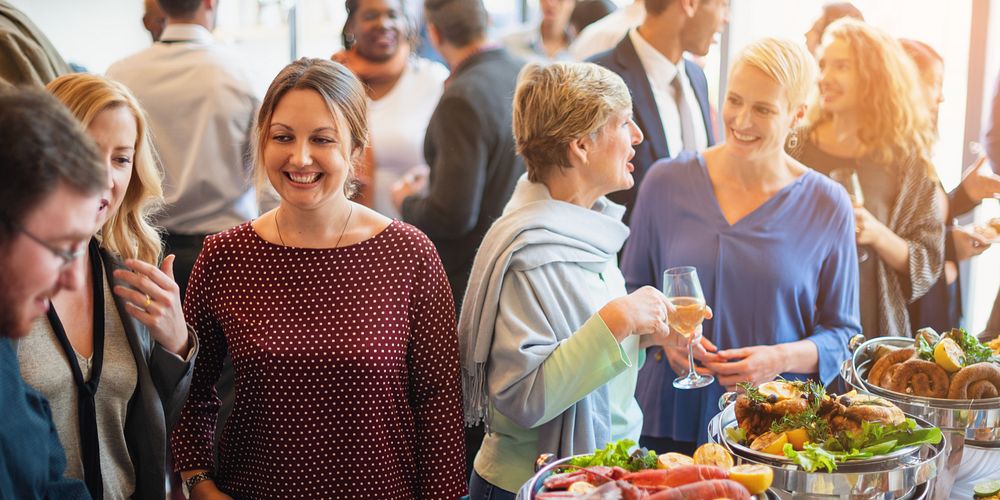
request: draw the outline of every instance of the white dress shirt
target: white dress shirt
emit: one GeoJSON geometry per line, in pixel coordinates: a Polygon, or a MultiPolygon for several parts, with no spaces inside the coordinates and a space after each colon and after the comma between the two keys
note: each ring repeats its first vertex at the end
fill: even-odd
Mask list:
{"type": "Polygon", "coordinates": [[[575,61],[583,61],[595,55],[612,49],[623,39],[630,29],[641,24],[645,16],[644,2],[636,1],[611,13],[588,26],[579,33],[569,48],[570,54],[575,61]]]}
{"type": "Polygon", "coordinates": [[[123,83],[131,89],[146,111],[153,140],[160,158],[164,174],[165,211],[156,222],[173,234],[207,234],[221,231],[258,216],[256,195],[250,175],[248,155],[253,119],[260,102],[254,92],[249,74],[239,63],[240,55],[215,41],[211,33],[199,24],[168,24],[159,43],[113,64],[107,71],[108,76],[123,83]]]}
{"type": "Polygon", "coordinates": [[[573,61],[568,47],[564,47],[554,56],[550,58],[546,52],[538,23],[520,26],[500,38],[500,42],[511,54],[528,62],[535,62],[544,63],[554,61],[568,62],[573,61]]]}
{"type": "Polygon", "coordinates": [[[672,63],[661,53],[649,44],[639,33],[637,29],[629,31],[629,36],[648,79],[664,131],[670,156],[674,157],[686,146],[690,149],[701,151],[708,147],[708,139],[704,120],[699,103],[686,73],[685,61],[682,57],[677,64],[672,63]],[[683,145],[680,115],[675,98],[672,82],[675,77],[680,78],[685,100],[689,108],[694,131],[696,144],[690,145],[683,145]]]}

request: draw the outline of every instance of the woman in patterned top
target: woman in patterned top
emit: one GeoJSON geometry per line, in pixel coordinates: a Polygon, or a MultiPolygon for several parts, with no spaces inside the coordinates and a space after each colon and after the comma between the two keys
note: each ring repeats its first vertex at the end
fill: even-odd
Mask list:
{"type": "Polygon", "coordinates": [[[354,170],[367,144],[366,101],[363,86],[346,67],[323,59],[302,59],[287,66],[270,85],[258,115],[254,148],[257,182],[269,181],[282,199],[278,207],[259,218],[208,238],[195,266],[185,300],[185,315],[197,327],[203,348],[196,367],[191,393],[171,442],[177,466],[193,498],[458,498],[466,493],[455,311],[448,283],[435,248],[420,231],[351,201],[354,170]],[[222,433],[217,467],[213,466],[213,437],[220,402],[213,389],[226,351],[232,356],[235,378],[235,405],[222,433]]]}
{"type": "Polygon", "coordinates": [[[819,59],[821,73],[817,102],[810,106],[806,125],[789,144],[790,153],[809,167],[828,175],[835,169],[852,169],[857,172],[864,201],[855,207],[857,242],[860,249],[860,298],[862,330],[866,337],[891,336],[911,336],[916,325],[910,325],[907,305],[925,294],[941,273],[943,265],[944,230],[941,203],[935,194],[936,176],[929,156],[934,137],[930,111],[924,102],[916,69],[896,39],[862,22],[844,18],[831,25],[825,36],[819,59]]]}

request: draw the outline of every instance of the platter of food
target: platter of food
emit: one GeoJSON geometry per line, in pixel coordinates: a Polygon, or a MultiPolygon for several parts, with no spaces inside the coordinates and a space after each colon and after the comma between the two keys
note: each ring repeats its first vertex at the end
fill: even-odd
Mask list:
{"type": "Polygon", "coordinates": [[[760,464],[771,468],[774,474],[772,489],[803,495],[837,498],[918,498],[917,492],[926,490],[947,459],[948,444],[939,429],[925,420],[907,414],[887,399],[856,391],[840,395],[828,394],[818,383],[779,380],[756,386],[743,384],[739,393],[727,393],[720,402],[721,411],[709,424],[709,439],[726,447],[734,456],[737,464],[760,464]]]}
{"type": "Polygon", "coordinates": [[[889,401],[872,395],[853,392],[843,395],[827,394],[821,385],[813,382],[796,382],[779,380],[756,386],[741,384],[742,391],[735,399],[735,421],[723,427],[726,444],[744,456],[756,457],[762,461],[784,465],[793,464],[808,472],[823,470],[831,472],[845,466],[866,466],[911,455],[923,444],[938,444],[942,438],[940,430],[932,426],[920,426],[889,401]]]}
{"type": "Polygon", "coordinates": [[[1000,397],[1000,359],[990,347],[962,329],[953,329],[943,335],[938,335],[932,328],[919,330],[910,347],[896,347],[890,344],[878,344],[870,356],[873,362],[864,379],[869,384],[902,395],[954,400],[978,400],[1000,397]]]}
{"type": "Polygon", "coordinates": [[[621,498],[659,500],[689,500],[725,498],[736,500],[761,500],[778,498],[769,488],[773,478],[772,469],[759,465],[735,465],[733,458],[725,448],[716,444],[707,444],[699,448],[693,456],[670,452],[661,454],[635,447],[635,443],[629,440],[621,440],[593,453],[556,460],[544,455],[539,458],[538,471],[521,489],[518,498],[543,500],[561,498],[594,499],[621,498]]]}
{"type": "Polygon", "coordinates": [[[853,357],[845,364],[842,374],[847,383],[858,391],[869,392],[892,402],[906,413],[922,417],[944,430],[964,434],[966,443],[981,447],[1000,448],[1000,354],[992,348],[995,343],[983,343],[963,330],[955,329],[940,335],[930,329],[921,329],[913,339],[901,337],[886,337],[873,339],[855,346],[853,357]]]}

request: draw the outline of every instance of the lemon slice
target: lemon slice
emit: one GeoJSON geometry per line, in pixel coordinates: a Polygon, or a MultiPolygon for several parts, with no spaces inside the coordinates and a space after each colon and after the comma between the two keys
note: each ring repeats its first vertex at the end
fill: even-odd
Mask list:
{"type": "Polygon", "coordinates": [[[758,388],[759,392],[765,397],[769,397],[772,394],[776,396],[778,400],[793,399],[801,397],[801,392],[792,384],[782,381],[771,381],[760,385],[758,388]]]}
{"type": "Polygon", "coordinates": [[[773,472],[771,468],[765,465],[755,464],[746,464],[733,467],[729,471],[729,479],[733,480],[743,485],[750,493],[755,495],[764,493],[771,485],[773,481],[773,472]]]}
{"type": "Polygon", "coordinates": [[[783,449],[788,440],[787,436],[784,432],[777,434],[768,431],[756,438],[751,445],[751,449],[764,453],[783,456],[783,449]]]}
{"type": "Polygon", "coordinates": [[[658,455],[658,461],[657,468],[662,469],[668,469],[682,465],[692,465],[696,463],[692,457],[680,453],[672,452],[671,452],[658,455]]]}
{"type": "Polygon", "coordinates": [[[700,446],[694,453],[693,458],[695,464],[704,465],[710,465],[719,467],[723,469],[728,469],[734,465],[734,459],[723,445],[715,443],[707,443],[700,446]]]}
{"type": "Polygon", "coordinates": [[[964,352],[958,344],[951,338],[943,338],[937,345],[934,350],[934,359],[936,363],[949,373],[954,373],[961,369],[963,365],[964,352]]]}
{"type": "Polygon", "coordinates": [[[801,452],[804,448],[804,444],[809,441],[809,436],[807,430],[804,428],[798,428],[786,431],[787,441],[793,445],[793,449],[801,452]]]}

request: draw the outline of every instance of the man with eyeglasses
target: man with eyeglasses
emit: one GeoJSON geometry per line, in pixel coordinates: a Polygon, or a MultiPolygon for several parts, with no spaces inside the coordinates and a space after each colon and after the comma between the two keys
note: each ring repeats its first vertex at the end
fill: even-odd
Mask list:
{"type": "Polygon", "coordinates": [[[0,498],[34,499],[39,498],[77,499],[90,497],[83,482],[63,477],[66,461],[54,427],[46,400],[23,382],[12,342],[27,334],[33,321],[47,311],[51,297],[61,289],[76,289],[83,280],[70,264],[80,257],[96,227],[101,194],[110,185],[107,170],[98,159],[97,152],[76,121],[60,103],[41,90],[0,89],[0,186],[0,416],[0,498]]]}

